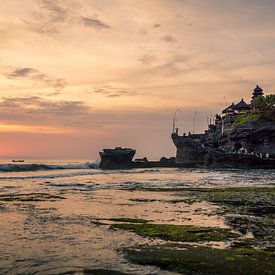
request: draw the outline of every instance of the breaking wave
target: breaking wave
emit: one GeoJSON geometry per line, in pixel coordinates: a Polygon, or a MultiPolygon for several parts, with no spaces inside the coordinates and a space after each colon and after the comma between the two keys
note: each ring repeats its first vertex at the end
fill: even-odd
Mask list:
{"type": "Polygon", "coordinates": [[[99,164],[95,163],[85,163],[83,164],[73,164],[57,165],[37,164],[1,164],[0,167],[0,172],[24,172],[52,170],[56,170],[75,169],[97,169],[99,164]]]}

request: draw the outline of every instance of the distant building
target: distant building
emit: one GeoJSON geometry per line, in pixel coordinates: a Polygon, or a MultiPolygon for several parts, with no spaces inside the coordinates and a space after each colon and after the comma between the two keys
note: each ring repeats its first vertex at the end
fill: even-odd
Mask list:
{"type": "Polygon", "coordinates": [[[233,103],[221,112],[224,114],[233,114],[234,112],[234,105],[235,107],[234,103],[233,103]]]}
{"type": "MultiPolygon", "coordinates": [[[[243,100],[245,99],[241,99],[241,100],[239,103],[235,104],[233,103],[222,111],[222,114],[228,115],[231,114],[243,114],[248,112],[253,108],[252,104],[248,104],[243,100]]],[[[252,94],[252,100],[259,96],[264,96],[263,89],[257,85],[252,94]]]]}
{"type": "Polygon", "coordinates": [[[263,96],[264,92],[263,94],[263,89],[257,85],[253,92],[252,96],[252,100],[259,96],[263,96]]]}
{"type": "Polygon", "coordinates": [[[240,114],[245,113],[251,110],[251,109],[250,105],[245,102],[244,99],[240,99],[242,100],[236,104],[232,103],[232,104],[222,111],[222,113],[226,115],[231,114],[240,114]]]}
{"type": "Polygon", "coordinates": [[[237,113],[246,113],[246,112],[251,110],[250,104],[249,106],[242,98],[241,101],[235,105],[234,104],[233,110],[237,113]]]}

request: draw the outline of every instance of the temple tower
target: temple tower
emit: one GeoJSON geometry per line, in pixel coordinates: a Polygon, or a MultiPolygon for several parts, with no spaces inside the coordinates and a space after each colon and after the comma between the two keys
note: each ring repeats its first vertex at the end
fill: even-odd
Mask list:
{"type": "Polygon", "coordinates": [[[264,92],[263,94],[263,89],[257,85],[253,92],[252,96],[252,100],[259,96],[263,96],[264,92]]]}

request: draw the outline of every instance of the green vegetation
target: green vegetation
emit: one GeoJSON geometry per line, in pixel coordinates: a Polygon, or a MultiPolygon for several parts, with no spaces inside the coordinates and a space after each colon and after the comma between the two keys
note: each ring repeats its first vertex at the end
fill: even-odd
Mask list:
{"type": "Polygon", "coordinates": [[[137,247],[137,249],[125,249],[124,252],[127,258],[134,262],[134,263],[146,265],[156,265],[166,270],[173,271],[184,274],[263,274],[274,274],[275,266],[275,253],[259,249],[255,249],[247,247],[242,247],[223,249],[216,249],[204,247],[179,246],[180,249],[175,249],[175,246],[165,245],[160,246],[149,246],[137,247]]]}
{"type": "Polygon", "coordinates": [[[183,195],[187,195],[192,198],[193,197],[195,201],[201,201],[220,202],[228,204],[239,205],[251,205],[267,204],[265,203],[271,204],[275,206],[275,187],[239,187],[217,188],[186,188],[182,194],[183,195]]]}
{"type": "Polygon", "coordinates": [[[91,220],[91,223],[98,226],[103,225],[108,225],[99,221],[101,219],[94,219],[96,220],[91,220]]]}
{"type": "Polygon", "coordinates": [[[269,95],[265,96],[259,96],[254,99],[253,98],[252,105],[254,109],[252,113],[250,113],[242,115],[237,115],[234,120],[234,124],[241,125],[247,123],[256,123],[262,120],[275,120],[275,95],[269,95]]]}
{"type": "Polygon", "coordinates": [[[228,206],[228,207],[233,206],[229,210],[234,213],[239,214],[269,215],[275,214],[275,187],[233,187],[229,188],[215,188],[211,189],[207,188],[186,189],[186,192],[182,192],[179,194],[185,196],[187,195],[191,201],[207,201],[218,204],[228,206]]]}
{"type": "Polygon", "coordinates": [[[177,225],[142,223],[138,224],[128,223],[118,224],[114,224],[109,228],[116,229],[128,230],[145,237],[151,237],[175,242],[162,245],[148,245],[125,249],[123,251],[127,258],[136,264],[155,265],[163,269],[185,274],[274,274],[275,264],[275,186],[270,187],[240,187],[218,188],[197,188],[163,189],[145,190],[148,191],[173,192],[177,195],[181,196],[186,203],[192,203],[205,201],[219,205],[221,208],[218,209],[220,215],[224,215],[226,223],[243,234],[252,232],[255,238],[245,239],[227,229],[218,228],[177,225]],[[202,244],[197,247],[197,242],[218,241],[225,241],[228,240],[231,242],[231,247],[222,249],[211,248],[209,244],[202,244]],[[185,245],[177,242],[189,242],[189,245],[185,245]],[[192,242],[194,246],[190,245],[192,242]]]}
{"type": "Polygon", "coordinates": [[[226,229],[207,227],[199,227],[187,225],[180,225],[158,224],[114,224],[109,228],[113,229],[117,229],[128,230],[136,233],[139,235],[147,237],[159,238],[165,240],[173,241],[190,242],[213,241],[220,241],[230,239],[238,236],[237,234],[230,232],[230,230],[226,229]]]}
{"type": "Polygon", "coordinates": [[[254,123],[255,123],[261,120],[262,117],[261,113],[250,113],[243,115],[239,115],[235,117],[234,122],[236,124],[241,125],[249,122],[254,123]]]}
{"type": "Polygon", "coordinates": [[[262,115],[264,117],[267,119],[275,120],[275,95],[269,95],[265,96],[259,96],[254,99],[253,99],[252,103],[253,107],[257,109],[262,115]]]}

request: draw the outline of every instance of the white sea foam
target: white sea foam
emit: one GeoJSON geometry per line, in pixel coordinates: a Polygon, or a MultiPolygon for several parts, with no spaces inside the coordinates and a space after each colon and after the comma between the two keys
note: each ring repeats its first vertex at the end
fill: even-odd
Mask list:
{"type": "Polygon", "coordinates": [[[49,164],[39,164],[33,163],[35,164],[1,164],[0,167],[0,172],[26,172],[31,171],[50,170],[56,170],[75,169],[94,169],[98,168],[98,164],[97,163],[93,163],[73,164],[65,164],[61,165],[49,164]]]}

